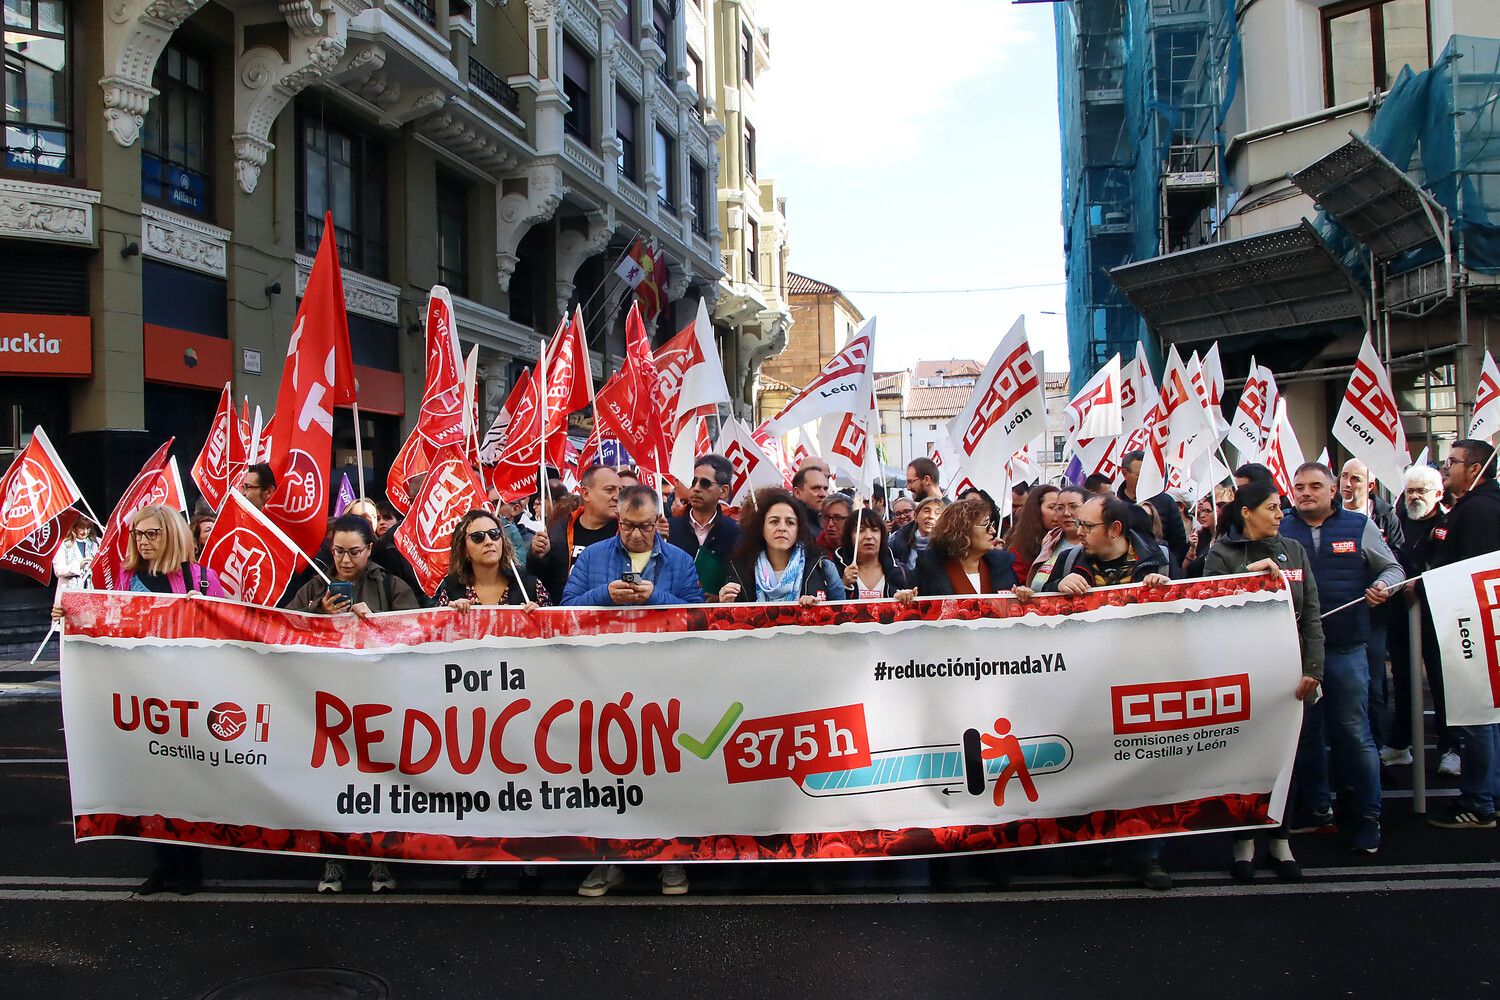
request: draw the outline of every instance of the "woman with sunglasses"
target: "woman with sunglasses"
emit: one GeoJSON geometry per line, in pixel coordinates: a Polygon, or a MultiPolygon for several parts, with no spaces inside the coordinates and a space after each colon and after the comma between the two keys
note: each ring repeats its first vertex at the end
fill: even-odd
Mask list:
{"type": "Polygon", "coordinates": [[[475,606],[520,606],[527,610],[551,604],[550,597],[538,581],[519,567],[510,539],[495,515],[483,510],[472,510],[463,516],[455,528],[450,546],[450,571],[439,586],[436,596],[437,603],[464,612],[475,606]]]}
{"type": "Polygon", "coordinates": [[[993,505],[986,497],[973,493],[944,510],[933,530],[929,547],[918,560],[915,581],[918,594],[924,597],[993,594],[1011,590],[1017,583],[1012,552],[994,547],[998,526],[993,505]]]}

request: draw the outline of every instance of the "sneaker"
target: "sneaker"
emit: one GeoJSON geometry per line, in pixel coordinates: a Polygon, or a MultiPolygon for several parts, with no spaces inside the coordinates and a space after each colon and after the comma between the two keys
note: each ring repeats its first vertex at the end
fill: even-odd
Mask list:
{"type": "Polygon", "coordinates": [[[1162,867],[1159,860],[1153,859],[1146,863],[1141,870],[1141,881],[1143,886],[1154,891],[1166,891],[1173,888],[1173,882],[1171,878],[1162,867]]]}
{"type": "Polygon", "coordinates": [[[612,889],[622,884],[624,880],[623,869],[617,865],[599,865],[594,867],[579,886],[577,891],[579,895],[589,897],[597,897],[605,895],[612,889]]]}
{"type": "Polygon", "coordinates": [[[1453,751],[1448,751],[1441,755],[1438,768],[1438,773],[1444,776],[1456,778],[1461,776],[1461,762],[1458,753],[1453,751]]]}
{"type": "Polygon", "coordinates": [[[1380,757],[1383,766],[1404,766],[1413,764],[1413,758],[1410,748],[1381,747],[1380,757]]]}
{"type": "Polygon", "coordinates": [[[664,865],[659,875],[661,894],[666,895],[686,895],[689,891],[688,881],[683,865],[664,865]]]}
{"type": "Polygon", "coordinates": [[[397,882],[391,873],[386,863],[373,863],[370,870],[371,888],[371,893],[394,892],[397,888],[397,882]]]}
{"type": "Polygon", "coordinates": [[[478,894],[482,890],[484,879],[484,868],[479,865],[467,865],[464,870],[459,881],[459,891],[464,894],[478,894]]]}
{"type": "Polygon", "coordinates": [[[1353,851],[1362,853],[1375,854],[1380,846],[1381,835],[1380,826],[1378,819],[1361,817],[1354,822],[1350,846],[1353,851]]]}
{"type": "Polygon", "coordinates": [[[1492,829],[1496,827],[1496,816],[1494,812],[1482,813],[1464,806],[1460,803],[1455,802],[1446,811],[1430,815],[1427,822],[1432,826],[1447,829],[1492,829]]]}
{"type": "Polygon", "coordinates": [[[344,868],[341,862],[334,861],[327,861],[325,865],[322,878],[317,887],[317,892],[321,893],[325,892],[338,893],[342,892],[344,873],[344,868]]]}
{"type": "Polygon", "coordinates": [[[1323,812],[1305,812],[1300,814],[1289,828],[1289,833],[1300,834],[1329,834],[1337,831],[1333,813],[1331,809],[1323,812]]]}

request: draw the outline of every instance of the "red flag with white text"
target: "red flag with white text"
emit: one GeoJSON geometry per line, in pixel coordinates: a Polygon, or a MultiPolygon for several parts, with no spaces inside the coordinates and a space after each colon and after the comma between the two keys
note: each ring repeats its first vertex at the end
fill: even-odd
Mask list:
{"type": "Polygon", "coordinates": [[[233,600],[272,607],[281,599],[295,574],[299,561],[306,558],[295,543],[237,490],[231,490],[204,546],[201,563],[216,573],[227,595],[233,600]]]}
{"type": "Polygon", "coordinates": [[[485,508],[486,491],[474,474],[460,448],[446,448],[434,455],[431,467],[413,504],[412,511],[395,530],[395,546],[410,564],[426,596],[434,594],[449,570],[452,534],[459,521],[468,511],[485,508]]]}
{"type": "Polygon", "coordinates": [[[104,525],[98,552],[95,557],[91,574],[93,589],[117,590],[128,549],[129,521],[139,509],[148,505],[169,503],[173,489],[168,469],[171,445],[175,439],[169,438],[146,462],[127,488],[104,525]]]}
{"type": "Polygon", "coordinates": [[[516,402],[499,462],[489,470],[489,482],[505,500],[519,499],[537,492],[541,457],[541,406],[538,382],[534,372],[525,371],[512,391],[511,398],[516,402]]]}
{"type": "Polygon", "coordinates": [[[189,473],[207,504],[215,510],[220,508],[232,482],[234,444],[240,440],[239,418],[233,405],[230,383],[226,382],[214,417],[204,444],[189,473]]]}
{"type": "Polygon", "coordinates": [[[52,579],[55,556],[83,513],[74,508],[68,508],[0,557],[0,569],[10,570],[29,577],[44,585],[52,579]]]}
{"type": "Polygon", "coordinates": [[[34,429],[31,440],[15,459],[0,482],[0,497],[4,500],[0,512],[0,555],[10,551],[81,498],[79,490],[40,426],[34,429]]]}

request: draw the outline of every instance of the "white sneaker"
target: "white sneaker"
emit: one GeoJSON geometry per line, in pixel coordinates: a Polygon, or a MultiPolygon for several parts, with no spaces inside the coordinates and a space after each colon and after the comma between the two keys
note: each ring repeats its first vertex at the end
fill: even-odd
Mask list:
{"type": "Polygon", "coordinates": [[[618,865],[599,865],[594,867],[579,886],[577,891],[579,895],[589,897],[597,897],[602,896],[623,883],[624,879],[623,869],[618,865]]]}
{"type": "Polygon", "coordinates": [[[1459,755],[1455,752],[1449,751],[1441,755],[1438,770],[1439,774],[1451,777],[1459,777],[1461,773],[1461,764],[1459,755]]]}
{"type": "Polygon", "coordinates": [[[686,895],[689,891],[689,886],[684,866],[675,864],[663,866],[659,874],[661,893],[665,895],[686,895]]]}
{"type": "Polygon", "coordinates": [[[343,887],[344,867],[339,861],[326,861],[322,878],[317,887],[317,892],[321,893],[325,892],[340,893],[343,887]]]}
{"type": "Polygon", "coordinates": [[[370,870],[371,886],[372,893],[393,892],[397,889],[397,882],[392,875],[386,863],[373,863],[370,870]]]}
{"type": "Polygon", "coordinates": [[[1386,746],[1381,748],[1380,757],[1382,765],[1389,766],[1403,766],[1413,764],[1413,758],[1410,748],[1398,748],[1386,746]]]}

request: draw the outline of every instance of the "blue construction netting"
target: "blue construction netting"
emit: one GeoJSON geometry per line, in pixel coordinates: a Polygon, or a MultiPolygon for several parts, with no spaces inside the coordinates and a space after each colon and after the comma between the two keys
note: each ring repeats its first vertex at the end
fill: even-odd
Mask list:
{"type": "MultiPolygon", "coordinates": [[[[1386,95],[1363,138],[1397,166],[1407,170],[1450,215],[1455,248],[1462,266],[1481,273],[1500,273],[1500,85],[1500,40],[1455,35],[1431,68],[1416,74],[1406,67],[1386,95]]],[[[1321,214],[1317,223],[1326,240],[1355,276],[1367,276],[1365,251],[1332,220],[1321,214]]],[[[1416,250],[1392,263],[1392,270],[1398,272],[1430,261],[1439,254],[1436,244],[1416,250]]]]}

